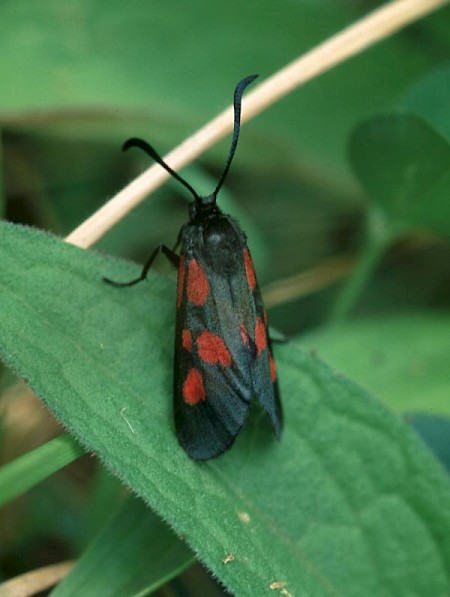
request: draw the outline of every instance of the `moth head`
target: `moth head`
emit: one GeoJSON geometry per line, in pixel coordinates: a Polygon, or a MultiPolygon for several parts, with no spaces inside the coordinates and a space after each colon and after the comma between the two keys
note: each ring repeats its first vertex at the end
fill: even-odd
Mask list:
{"type": "Polygon", "coordinates": [[[216,215],[222,213],[216,202],[216,195],[212,194],[202,197],[198,197],[190,204],[189,209],[189,213],[190,221],[194,222],[197,220],[203,220],[216,215]]]}

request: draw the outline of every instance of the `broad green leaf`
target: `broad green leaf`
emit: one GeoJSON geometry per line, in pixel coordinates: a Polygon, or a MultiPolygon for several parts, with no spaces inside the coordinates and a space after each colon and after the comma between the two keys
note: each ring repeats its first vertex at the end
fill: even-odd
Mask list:
{"type": "Polygon", "coordinates": [[[148,594],[167,582],[195,562],[195,558],[185,545],[141,500],[129,497],[111,521],[105,527],[84,553],[69,576],[52,592],[52,596],[57,597],[80,595],[87,597],[118,597],[148,594]]]}
{"type": "Polygon", "coordinates": [[[175,282],[152,273],[147,284],[123,290],[102,285],[100,275],[123,279],[134,277],[140,268],[71,247],[38,231],[2,224],[0,254],[0,350],[4,359],[23,376],[69,430],[173,527],[232,593],[240,595],[269,595],[271,582],[284,582],[291,595],[319,596],[340,594],[348,596],[445,595],[449,593],[450,531],[450,486],[446,474],[408,426],[350,381],[329,368],[314,355],[303,352],[296,343],[276,347],[276,354],[285,414],[285,428],[280,443],[275,440],[266,418],[255,412],[232,449],[220,458],[203,464],[191,461],[180,448],[174,435],[171,402],[175,282]]]}
{"type": "Polygon", "coordinates": [[[63,434],[0,468],[0,506],[20,495],[38,483],[68,464],[74,461],[85,453],[83,449],[75,439],[67,434],[63,434]]]}
{"type": "Polygon", "coordinates": [[[408,111],[413,112],[421,116],[427,121],[441,134],[450,142],[450,103],[448,100],[448,91],[450,88],[450,64],[446,63],[433,70],[417,82],[408,92],[402,102],[402,106],[408,111]]]}
{"type": "Polygon", "coordinates": [[[332,365],[361,384],[386,403],[389,407],[400,413],[408,411],[423,411],[429,413],[450,415],[448,367],[448,357],[450,353],[450,315],[443,313],[417,312],[406,315],[379,317],[373,319],[350,321],[344,326],[320,330],[301,339],[302,344],[308,348],[318,350],[319,355],[332,365]]]}
{"type": "Polygon", "coordinates": [[[354,132],[350,141],[350,158],[354,170],[372,200],[381,206],[393,223],[400,227],[404,226],[426,228],[445,234],[450,234],[450,203],[447,198],[450,181],[450,144],[422,119],[416,116],[405,114],[392,114],[375,117],[359,125],[354,132]]]}

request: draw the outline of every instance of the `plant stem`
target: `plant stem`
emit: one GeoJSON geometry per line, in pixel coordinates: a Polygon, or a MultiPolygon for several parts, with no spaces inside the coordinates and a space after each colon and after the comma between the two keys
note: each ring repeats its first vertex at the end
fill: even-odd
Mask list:
{"type": "MultiPolygon", "coordinates": [[[[326,40],[308,52],[278,71],[247,94],[243,103],[242,122],[249,120],[301,85],[330,69],[449,2],[449,0],[393,0],[376,9],[361,19],[326,40]]],[[[108,202],[78,227],[66,238],[66,242],[85,248],[91,246],[146,197],[169,178],[169,174],[158,165],[153,165],[118,193],[108,202]]],[[[229,107],[164,157],[165,160],[175,171],[189,163],[215,143],[231,132],[233,125],[233,108],[229,107]]]]}
{"type": "Polygon", "coordinates": [[[368,214],[367,229],[367,237],[358,260],[352,273],[343,287],[339,295],[329,318],[329,325],[338,325],[343,323],[360,298],[362,294],[387,248],[400,231],[391,229],[388,223],[380,213],[373,210],[368,214]]]}

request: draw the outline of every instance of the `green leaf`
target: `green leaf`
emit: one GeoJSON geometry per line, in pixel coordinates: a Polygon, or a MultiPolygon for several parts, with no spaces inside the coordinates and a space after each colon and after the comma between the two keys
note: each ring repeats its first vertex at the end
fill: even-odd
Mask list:
{"type": "Polygon", "coordinates": [[[0,468],[0,506],[20,495],[35,485],[84,454],[84,450],[75,439],[65,433],[0,468]]]}
{"type": "Polygon", "coordinates": [[[3,143],[0,139],[0,218],[4,217],[6,205],[5,207],[4,181],[4,168],[3,147],[3,143]]]}
{"type": "Polygon", "coordinates": [[[117,511],[118,505],[122,503],[123,499],[123,485],[117,477],[112,475],[101,463],[97,462],[94,473],[91,480],[89,490],[89,496],[87,500],[87,507],[83,517],[84,527],[79,547],[82,549],[95,538],[101,529],[103,529],[117,511]]]}
{"type": "Polygon", "coordinates": [[[420,115],[450,142],[450,103],[448,100],[448,91],[450,87],[450,65],[447,63],[434,69],[422,78],[411,88],[402,101],[402,105],[405,110],[420,115]]]}
{"type": "Polygon", "coordinates": [[[233,594],[268,595],[270,583],[284,581],[292,595],[325,596],[446,595],[450,590],[450,512],[442,506],[450,502],[450,485],[445,473],[407,425],[344,377],[331,370],[313,355],[301,351],[296,343],[277,347],[276,353],[286,424],[280,443],[275,440],[266,418],[255,412],[232,449],[219,459],[205,463],[193,463],[181,450],[174,436],[171,407],[175,283],[153,273],[147,284],[127,289],[111,288],[101,283],[101,274],[122,280],[135,276],[140,268],[74,248],[34,230],[2,224],[0,254],[0,348],[3,358],[25,378],[67,428],[171,525],[233,594]],[[234,560],[223,563],[227,555],[234,555],[234,560]]]}
{"type": "Polygon", "coordinates": [[[332,365],[360,383],[381,399],[391,408],[400,413],[415,410],[450,415],[450,402],[448,398],[448,356],[450,352],[450,316],[446,314],[418,312],[406,315],[351,321],[344,326],[320,330],[302,338],[302,344],[309,348],[318,350],[321,357],[325,359],[332,365]]]}
{"type": "Polygon", "coordinates": [[[392,223],[400,228],[412,226],[431,229],[444,234],[450,234],[450,203],[448,199],[448,190],[450,182],[450,144],[424,121],[418,117],[406,114],[377,116],[359,125],[351,137],[349,149],[351,162],[354,170],[369,195],[383,210],[392,223]]]}
{"type": "Polygon", "coordinates": [[[69,576],[50,594],[55,597],[82,595],[87,597],[100,595],[106,597],[147,594],[155,590],[195,562],[195,558],[182,541],[139,499],[129,497],[111,521],[101,532],[84,553],[69,576]]]}
{"type": "Polygon", "coordinates": [[[413,413],[408,413],[407,418],[408,422],[413,426],[416,431],[450,473],[450,418],[437,416],[414,411],[413,413]]]}

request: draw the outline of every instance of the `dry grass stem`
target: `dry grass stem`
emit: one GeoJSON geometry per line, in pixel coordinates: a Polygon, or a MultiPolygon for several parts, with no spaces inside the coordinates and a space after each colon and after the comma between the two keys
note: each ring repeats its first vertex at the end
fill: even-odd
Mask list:
{"type": "Polygon", "coordinates": [[[323,289],[347,275],[351,270],[354,263],[354,259],[350,257],[332,257],[313,268],[305,272],[272,282],[264,287],[263,292],[264,300],[266,307],[278,306],[285,303],[293,301],[323,289]]]}
{"type": "MultiPolygon", "coordinates": [[[[449,0],[395,0],[382,6],[330,38],[288,65],[246,94],[243,104],[242,123],[250,119],[301,85],[422,17],[447,4],[449,0]]],[[[77,228],[66,238],[67,242],[85,248],[91,246],[148,195],[160,186],[170,176],[158,165],[153,165],[119,192],[108,202],[77,228]]],[[[232,131],[233,115],[231,106],[165,156],[165,160],[173,169],[179,170],[232,131]]]]}
{"type": "Polygon", "coordinates": [[[0,593],[1,597],[28,597],[39,593],[50,588],[62,580],[72,569],[74,565],[74,561],[66,561],[60,563],[44,567],[24,574],[0,584],[0,593]]]}

